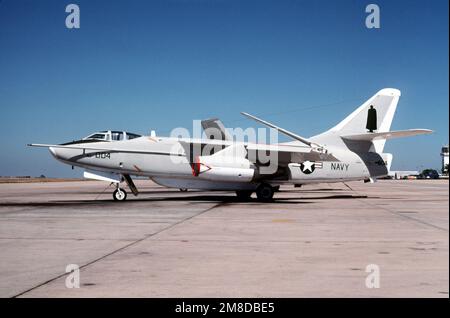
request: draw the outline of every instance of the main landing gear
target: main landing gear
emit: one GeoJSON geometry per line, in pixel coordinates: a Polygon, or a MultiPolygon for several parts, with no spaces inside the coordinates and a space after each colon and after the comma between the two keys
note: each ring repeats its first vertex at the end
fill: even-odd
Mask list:
{"type": "Polygon", "coordinates": [[[256,193],[258,200],[267,202],[268,201],[272,201],[275,190],[271,185],[262,183],[264,184],[259,185],[257,189],[256,188],[256,193]]]}
{"type": "Polygon", "coordinates": [[[239,200],[243,200],[244,201],[249,200],[253,192],[254,191],[248,190],[239,190],[235,192],[239,200]]]}
{"type": "MultiPolygon", "coordinates": [[[[256,192],[257,199],[260,201],[267,202],[272,201],[273,197],[275,191],[279,191],[279,186],[272,187],[272,186],[268,184],[262,183],[257,187],[256,192]]],[[[254,191],[248,190],[239,190],[235,192],[239,200],[249,200],[253,192],[254,191]]]]}

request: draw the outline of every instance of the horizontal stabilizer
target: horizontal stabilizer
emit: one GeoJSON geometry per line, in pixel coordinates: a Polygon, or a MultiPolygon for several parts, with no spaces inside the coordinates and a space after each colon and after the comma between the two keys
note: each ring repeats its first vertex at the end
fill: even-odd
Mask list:
{"type": "Polygon", "coordinates": [[[424,134],[429,134],[433,132],[432,130],[424,129],[408,129],[410,130],[393,131],[373,133],[367,133],[347,135],[341,136],[341,138],[349,140],[362,141],[384,140],[388,139],[404,137],[419,135],[424,134]]]}

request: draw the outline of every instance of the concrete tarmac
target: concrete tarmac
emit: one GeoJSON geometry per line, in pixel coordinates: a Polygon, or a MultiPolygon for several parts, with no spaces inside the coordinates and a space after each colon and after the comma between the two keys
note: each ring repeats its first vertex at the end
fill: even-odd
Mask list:
{"type": "Polygon", "coordinates": [[[238,202],[233,193],[221,192],[180,191],[161,187],[149,181],[138,181],[137,185],[141,192],[138,198],[129,193],[127,202],[114,202],[111,195],[113,188],[107,188],[104,182],[69,182],[0,184],[0,297],[449,297],[449,180],[383,180],[373,184],[358,182],[314,185],[300,188],[282,187],[272,203],[238,202]],[[80,288],[66,288],[67,264],[77,264],[80,268],[80,288]],[[366,277],[377,273],[365,270],[379,268],[379,288],[367,288],[366,277]]]}

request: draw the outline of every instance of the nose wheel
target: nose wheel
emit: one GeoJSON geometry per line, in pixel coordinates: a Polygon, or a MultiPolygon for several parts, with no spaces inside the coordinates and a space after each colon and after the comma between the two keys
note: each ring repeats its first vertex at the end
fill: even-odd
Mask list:
{"type": "Polygon", "coordinates": [[[125,190],[121,188],[118,187],[113,193],[113,197],[115,201],[125,201],[127,197],[127,194],[125,190]]]}

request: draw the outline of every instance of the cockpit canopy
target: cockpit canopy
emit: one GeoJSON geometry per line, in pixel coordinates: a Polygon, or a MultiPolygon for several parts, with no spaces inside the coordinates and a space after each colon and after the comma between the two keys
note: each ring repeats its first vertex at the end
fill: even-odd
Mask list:
{"type": "Polygon", "coordinates": [[[128,140],[136,138],[141,137],[141,135],[124,131],[114,131],[108,130],[110,131],[100,131],[92,134],[82,139],[82,140],[97,141],[113,141],[128,140]]]}
{"type": "Polygon", "coordinates": [[[84,143],[107,142],[111,142],[125,140],[129,140],[141,137],[141,135],[124,131],[113,131],[110,130],[106,131],[100,131],[89,135],[85,137],[80,140],[75,140],[61,144],[62,145],[84,144],[84,143]]]}

